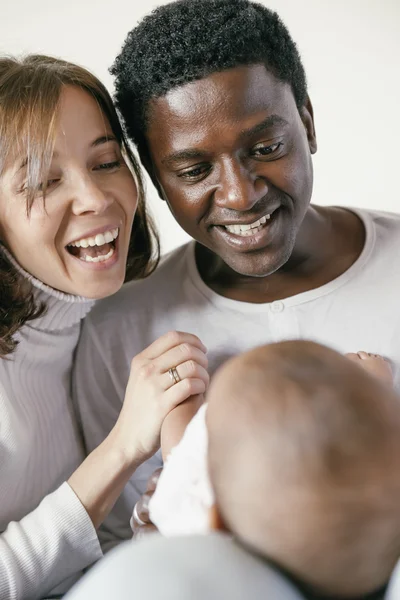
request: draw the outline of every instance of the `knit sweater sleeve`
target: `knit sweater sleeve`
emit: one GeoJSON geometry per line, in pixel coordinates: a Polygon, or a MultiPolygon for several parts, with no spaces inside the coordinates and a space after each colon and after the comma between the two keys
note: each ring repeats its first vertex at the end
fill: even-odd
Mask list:
{"type": "Polygon", "coordinates": [[[58,489],[44,498],[38,507],[18,522],[11,522],[0,536],[0,599],[5,600],[27,600],[40,598],[69,577],[78,573],[101,557],[102,553],[95,529],[86,511],[68,483],[63,483],[58,489]]]}
{"type": "MultiPolygon", "coordinates": [[[[117,421],[123,402],[130,369],[131,358],[141,350],[140,345],[126,350],[120,342],[119,337],[113,334],[114,317],[108,320],[103,310],[100,314],[96,310],[97,320],[91,314],[85,321],[81,335],[74,366],[73,383],[73,393],[75,405],[82,429],[87,453],[92,452],[107,436],[117,421]]],[[[163,464],[159,452],[138,467],[121,494],[110,513],[101,525],[98,532],[104,554],[121,542],[132,538],[132,531],[130,527],[130,520],[135,503],[145,491],[148,479],[155,470],[163,464]]],[[[132,336],[135,339],[135,332],[133,327],[132,336]]]]}

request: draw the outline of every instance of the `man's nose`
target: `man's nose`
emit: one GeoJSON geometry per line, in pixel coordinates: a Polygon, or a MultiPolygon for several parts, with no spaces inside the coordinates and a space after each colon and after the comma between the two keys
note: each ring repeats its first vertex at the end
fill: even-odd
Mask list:
{"type": "Polygon", "coordinates": [[[268,193],[268,186],[266,181],[249,170],[247,166],[237,161],[230,161],[222,166],[219,184],[218,188],[215,194],[215,201],[219,206],[242,212],[250,210],[268,193]]]}

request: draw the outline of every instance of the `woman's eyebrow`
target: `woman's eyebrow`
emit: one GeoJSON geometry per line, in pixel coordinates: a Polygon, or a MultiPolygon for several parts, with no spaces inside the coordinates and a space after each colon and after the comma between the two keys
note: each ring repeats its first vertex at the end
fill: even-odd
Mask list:
{"type": "MultiPolygon", "coordinates": [[[[99,137],[94,140],[90,145],[90,147],[96,147],[103,144],[110,142],[118,142],[117,138],[112,134],[107,134],[99,137]]],[[[26,156],[20,164],[16,172],[16,174],[17,174],[28,165],[28,159],[26,156]]],[[[57,157],[57,151],[56,150],[52,156],[57,157]]]]}
{"type": "Polygon", "coordinates": [[[110,134],[106,134],[95,139],[90,145],[92,147],[96,147],[103,144],[110,142],[118,142],[117,138],[114,135],[110,134]]]}

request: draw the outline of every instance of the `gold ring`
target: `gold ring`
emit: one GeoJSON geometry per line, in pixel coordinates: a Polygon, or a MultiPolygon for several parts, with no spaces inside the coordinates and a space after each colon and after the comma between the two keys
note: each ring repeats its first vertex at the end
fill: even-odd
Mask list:
{"type": "Polygon", "coordinates": [[[176,367],[175,367],[168,369],[168,372],[173,383],[174,384],[178,383],[181,380],[177,371],[176,367]]]}

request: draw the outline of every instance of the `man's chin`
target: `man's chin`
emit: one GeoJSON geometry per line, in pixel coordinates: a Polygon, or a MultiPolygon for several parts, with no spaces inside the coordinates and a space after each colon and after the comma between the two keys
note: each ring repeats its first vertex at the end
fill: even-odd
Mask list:
{"type": "Polygon", "coordinates": [[[234,252],[230,249],[213,247],[198,242],[197,265],[201,274],[206,281],[210,278],[219,281],[219,285],[223,285],[225,280],[227,286],[231,287],[235,285],[235,279],[238,283],[245,278],[261,279],[272,275],[284,266],[290,258],[294,244],[288,243],[278,249],[265,248],[261,251],[249,253],[234,252]]]}
{"type": "Polygon", "coordinates": [[[255,278],[265,278],[276,272],[286,264],[290,256],[290,252],[286,252],[279,255],[279,256],[268,253],[262,254],[258,256],[248,256],[238,257],[235,261],[230,257],[224,261],[231,271],[242,277],[255,278]]]}

